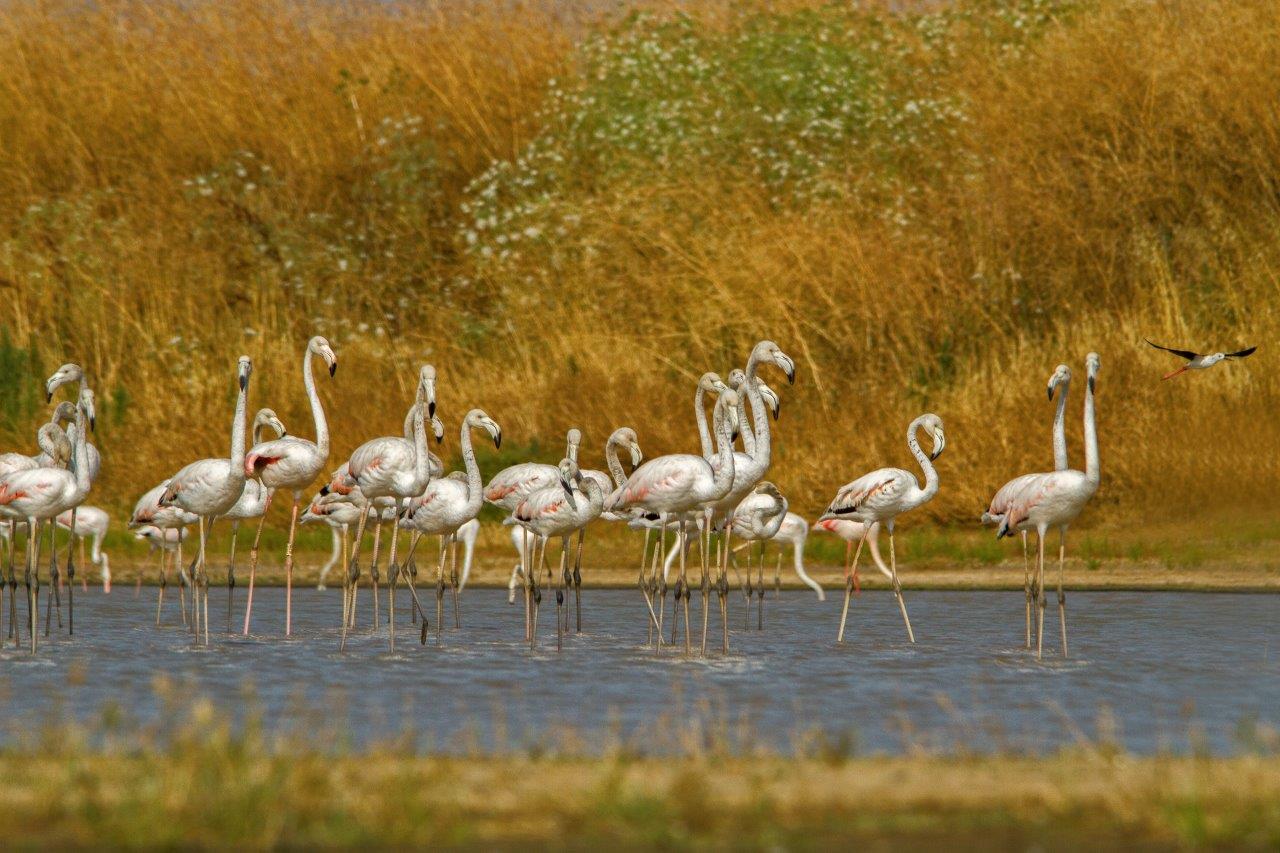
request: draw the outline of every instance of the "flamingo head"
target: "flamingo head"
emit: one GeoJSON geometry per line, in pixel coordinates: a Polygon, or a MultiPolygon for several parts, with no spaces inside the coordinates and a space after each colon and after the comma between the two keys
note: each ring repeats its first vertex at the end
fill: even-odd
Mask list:
{"type": "Polygon", "coordinates": [[[83,382],[84,373],[81,367],[73,363],[66,363],[59,367],[49,378],[45,383],[46,395],[46,402],[50,402],[55,390],[62,385],[72,382],[83,382]]]}
{"type": "Polygon", "coordinates": [[[1071,379],[1071,372],[1069,368],[1066,364],[1059,364],[1055,369],[1049,380],[1047,388],[1047,393],[1048,399],[1052,401],[1054,396],[1055,390],[1060,386],[1064,387],[1070,383],[1071,379]]]}
{"type": "MultiPolygon", "coordinates": [[[[253,423],[253,430],[255,437],[261,429],[268,428],[274,431],[278,437],[283,437],[288,434],[283,424],[273,409],[264,407],[258,411],[255,415],[253,423]]],[[[256,437],[254,442],[257,443],[256,437]]]]}
{"type": "Polygon", "coordinates": [[[61,401],[55,408],[50,423],[57,425],[74,422],[77,415],[76,405],[68,401],[61,401]]]}
{"type": "Polygon", "coordinates": [[[582,440],[582,432],[577,428],[570,428],[566,435],[566,456],[575,463],[578,461],[579,450],[582,440]]]}
{"type": "Polygon", "coordinates": [[[500,449],[502,435],[500,426],[481,409],[473,409],[467,414],[465,422],[469,428],[482,428],[488,432],[493,440],[496,449],[500,449]]]}
{"type": "Polygon", "coordinates": [[[247,390],[249,380],[252,370],[252,363],[250,357],[246,355],[241,355],[238,360],[238,386],[241,391],[247,390]]]}
{"type": "Polygon", "coordinates": [[[337,357],[335,353],[327,339],[321,336],[315,336],[308,342],[308,353],[320,356],[325,362],[328,367],[329,373],[331,377],[336,373],[337,363],[337,357]]]}
{"type": "Polygon", "coordinates": [[[749,359],[747,373],[752,376],[756,375],[754,367],[761,363],[771,362],[784,372],[788,380],[788,384],[794,384],[795,374],[795,368],[794,361],[782,351],[774,341],[765,340],[760,342],[755,346],[749,359]]]}
{"type": "Polygon", "coordinates": [[[769,407],[774,420],[777,421],[780,414],[780,400],[776,393],[764,382],[757,380],[757,389],[765,402],[769,407]]]}
{"type": "Polygon", "coordinates": [[[428,417],[434,418],[436,407],[436,370],[432,364],[425,364],[420,368],[418,392],[419,399],[426,401],[428,417]]]}
{"type": "Polygon", "coordinates": [[[706,372],[700,378],[698,384],[698,389],[704,393],[722,394],[730,388],[715,372],[706,372]]]}
{"type": "Polygon", "coordinates": [[[577,508],[573,484],[579,480],[581,475],[578,465],[574,460],[566,457],[557,465],[560,485],[564,492],[566,500],[571,508],[576,512],[577,508]]]}
{"type": "Polygon", "coordinates": [[[942,419],[937,414],[929,413],[920,418],[920,426],[928,431],[934,444],[929,456],[930,460],[936,460],[941,454],[945,446],[945,437],[942,419]]]}
{"type": "Polygon", "coordinates": [[[1100,369],[1100,356],[1095,352],[1090,352],[1086,358],[1086,366],[1087,380],[1090,393],[1095,393],[1096,378],[1100,369]]]}

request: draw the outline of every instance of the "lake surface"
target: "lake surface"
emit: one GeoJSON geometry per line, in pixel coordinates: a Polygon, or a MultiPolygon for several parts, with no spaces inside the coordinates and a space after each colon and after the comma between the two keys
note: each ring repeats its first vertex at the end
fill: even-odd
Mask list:
{"type": "MultiPolygon", "coordinates": [[[[684,658],[682,645],[657,652],[645,645],[647,611],[638,592],[584,590],[585,634],[567,636],[563,651],[555,650],[554,593],[544,595],[537,651],[523,643],[523,605],[508,606],[504,590],[471,589],[462,595],[463,627],[435,636],[433,589],[423,595],[434,627],[423,646],[401,590],[396,654],[369,631],[370,597],[362,589],[358,627],[344,652],[338,652],[339,591],[294,590],[294,639],[283,640],[283,589],[259,589],[254,602],[254,636],[225,635],[225,589],[210,593],[213,648],[197,649],[179,623],[175,587],[169,587],[164,628],[154,628],[155,590],[77,593],[75,638],[54,630],[35,657],[9,644],[0,655],[0,739],[30,736],[36,723],[87,721],[91,732],[108,704],[133,726],[163,725],[167,714],[187,719],[190,699],[205,697],[235,721],[256,713],[264,727],[343,746],[408,736],[420,750],[603,749],[621,746],[647,754],[686,750],[713,742],[737,751],[764,748],[790,753],[801,744],[861,752],[1043,750],[1083,740],[1112,740],[1135,752],[1206,750],[1224,754],[1246,748],[1252,726],[1280,724],[1280,597],[1242,594],[1078,593],[1068,596],[1071,659],[1059,658],[1056,601],[1049,595],[1044,662],[1022,648],[1023,600],[1021,592],[907,592],[907,602],[918,642],[911,646],[891,594],[871,591],[853,600],[845,645],[834,642],[842,602],[836,593],[820,604],[811,593],[769,591],[763,631],[744,629],[742,595],[730,593],[731,654],[721,655],[714,596],[708,657],[684,658]]],[[[239,589],[235,623],[239,628],[245,590],[239,589]]],[[[700,603],[696,592],[691,610],[697,626],[700,603]]]]}

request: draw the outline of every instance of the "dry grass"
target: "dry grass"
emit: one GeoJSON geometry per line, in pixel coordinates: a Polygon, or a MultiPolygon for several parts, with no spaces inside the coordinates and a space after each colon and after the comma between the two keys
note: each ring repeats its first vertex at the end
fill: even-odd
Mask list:
{"type": "MultiPolygon", "coordinates": [[[[754,339],[771,336],[799,361],[798,386],[785,390],[773,478],[810,514],[848,477],[879,464],[907,464],[902,427],[926,407],[946,418],[950,448],[941,461],[943,491],[928,511],[937,521],[968,521],[1009,475],[1047,465],[1049,416],[1041,385],[1059,360],[1080,369],[1087,350],[1101,352],[1100,408],[1104,486],[1091,515],[1112,525],[1187,517],[1187,506],[1211,505],[1228,513],[1274,507],[1277,384],[1265,361],[1275,331],[1280,130],[1280,7],[1264,0],[955,3],[930,32],[915,18],[798,3],[739,9],[724,3],[687,22],[692,56],[723,63],[724,136],[754,133],[753,97],[784,105],[813,93],[751,76],[795,53],[799,76],[874,93],[867,122],[817,152],[816,170],[802,181],[763,179],[749,158],[637,153],[609,139],[583,147],[565,130],[563,93],[597,95],[623,116],[608,87],[578,74],[651,38],[659,45],[685,44],[653,22],[627,25],[585,51],[574,43],[607,27],[588,4],[143,3],[16,2],[0,8],[0,132],[7,154],[0,166],[0,322],[7,333],[0,428],[5,447],[30,446],[40,379],[62,360],[81,359],[92,370],[103,403],[99,439],[108,463],[92,501],[123,512],[137,494],[196,455],[222,452],[234,357],[243,350],[256,358],[252,404],[274,406],[294,431],[309,434],[295,363],[306,336],[323,332],[336,343],[343,369],[321,389],[335,420],[335,460],[368,436],[398,431],[417,362],[438,364],[450,433],[464,409],[480,404],[501,422],[514,448],[485,469],[527,453],[553,459],[565,427],[579,424],[595,446],[618,424],[634,425],[648,454],[690,447],[689,391],[698,372],[740,364],[754,339]],[[533,138],[569,155],[538,209],[578,217],[572,233],[529,240],[516,257],[487,259],[466,242],[490,163],[528,158],[533,138]],[[1141,346],[1143,335],[1201,347],[1265,344],[1254,360],[1164,384],[1155,380],[1169,360],[1141,346]],[[864,64],[812,66],[811,47],[832,35],[864,64]],[[929,123],[891,123],[938,102],[929,123]],[[1032,35],[1010,35],[1019,14],[1032,35]],[[741,59],[754,38],[769,49],[741,59]]],[[[664,104],[703,104],[710,97],[670,62],[664,104]]],[[[1070,436],[1079,461],[1078,382],[1070,436]]],[[[684,129],[705,141],[705,121],[684,129]]]]}

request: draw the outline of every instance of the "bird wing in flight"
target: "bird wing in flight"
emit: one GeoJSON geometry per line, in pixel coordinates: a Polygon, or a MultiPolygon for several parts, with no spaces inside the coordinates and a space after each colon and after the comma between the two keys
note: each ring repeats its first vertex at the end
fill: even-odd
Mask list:
{"type": "Polygon", "coordinates": [[[1257,346],[1253,346],[1246,349],[1231,353],[1227,353],[1225,357],[1228,358],[1244,358],[1256,352],[1257,346]]]}
{"type": "Polygon", "coordinates": [[[1143,339],[1150,345],[1155,348],[1169,352],[1189,360],[1197,358],[1198,354],[1194,352],[1185,350],[1181,350],[1167,347],[1156,344],[1148,339],[1143,339]]]}

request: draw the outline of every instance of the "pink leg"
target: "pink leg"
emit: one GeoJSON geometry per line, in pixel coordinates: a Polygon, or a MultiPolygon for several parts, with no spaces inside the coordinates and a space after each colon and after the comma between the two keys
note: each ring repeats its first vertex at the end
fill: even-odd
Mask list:
{"type": "Polygon", "coordinates": [[[251,561],[245,618],[242,632],[245,637],[249,635],[256,571],[258,560],[260,540],[263,528],[273,495],[273,491],[268,491],[263,512],[259,522],[251,550],[251,561]]]}

